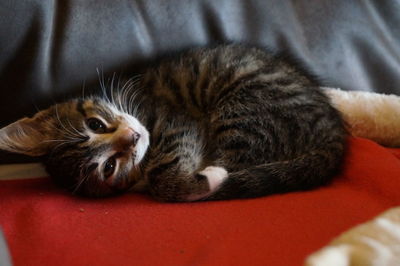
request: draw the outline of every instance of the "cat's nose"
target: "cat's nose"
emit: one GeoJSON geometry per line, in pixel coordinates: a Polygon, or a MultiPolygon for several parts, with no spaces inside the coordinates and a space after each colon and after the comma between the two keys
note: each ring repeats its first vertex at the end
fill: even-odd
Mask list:
{"type": "Polygon", "coordinates": [[[127,128],[120,131],[116,140],[115,141],[115,148],[121,151],[123,151],[127,150],[133,146],[136,146],[137,143],[140,138],[141,135],[132,129],[131,128],[127,128]]]}
{"type": "Polygon", "coordinates": [[[135,145],[136,145],[141,136],[139,133],[135,132],[133,132],[132,139],[132,144],[135,145]]]}

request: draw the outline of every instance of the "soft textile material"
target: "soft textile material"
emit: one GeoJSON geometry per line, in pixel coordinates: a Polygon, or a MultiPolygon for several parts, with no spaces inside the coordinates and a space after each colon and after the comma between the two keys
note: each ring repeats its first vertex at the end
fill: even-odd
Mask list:
{"type": "Polygon", "coordinates": [[[335,239],[327,246],[307,258],[306,263],[307,266],[347,266],[351,265],[370,266],[398,266],[400,263],[400,207],[395,207],[388,210],[371,220],[348,230],[335,239]]]}
{"type": "Polygon", "coordinates": [[[400,149],[388,149],[368,140],[357,138],[349,138],[349,149],[342,174],[329,185],[315,190],[253,199],[214,202],[169,204],[157,202],[144,195],[127,194],[119,197],[103,199],[86,199],[74,197],[56,187],[47,179],[0,181],[0,221],[15,265],[214,265],[301,265],[307,255],[327,244],[331,239],[347,229],[367,220],[387,209],[400,204],[400,149]]]}
{"type": "MultiPolygon", "coordinates": [[[[319,77],[325,86],[339,87],[348,90],[362,90],[400,94],[400,32],[398,28],[400,21],[400,1],[297,0],[293,1],[269,0],[114,0],[98,0],[94,1],[68,0],[61,1],[45,0],[2,0],[0,6],[0,127],[32,114],[51,105],[54,101],[81,95],[83,86],[87,92],[92,87],[99,89],[96,68],[110,78],[115,71],[117,75],[136,73],[138,69],[159,55],[179,51],[187,47],[212,45],[223,42],[243,42],[291,53],[313,73],[319,77]]],[[[0,164],[34,160],[34,158],[11,155],[0,151],[0,164]]]]}

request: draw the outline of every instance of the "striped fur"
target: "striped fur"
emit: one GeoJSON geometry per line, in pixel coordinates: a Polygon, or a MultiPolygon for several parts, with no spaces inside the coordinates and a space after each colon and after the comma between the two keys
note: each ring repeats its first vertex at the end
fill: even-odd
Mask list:
{"type": "Polygon", "coordinates": [[[167,201],[213,200],[260,196],[297,190],[310,189],[327,183],[339,168],[345,151],[346,133],[343,122],[339,114],[330,104],[328,99],[313,80],[282,58],[275,57],[259,49],[234,45],[205,49],[195,49],[174,58],[163,61],[155,67],[149,69],[133,80],[128,81],[112,101],[96,98],[74,100],[61,105],[61,119],[67,119],[73,128],[88,139],[79,143],[63,144],[61,148],[48,147],[45,162],[49,171],[54,177],[63,180],[80,193],[92,195],[107,195],[114,192],[115,185],[97,175],[85,173],[98,169],[108,157],[118,154],[117,163],[119,167],[113,178],[119,189],[147,190],[157,199],[167,201]],[[129,145],[129,155],[117,150],[112,144],[122,138],[118,129],[127,125],[133,131],[148,132],[148,141],[142,145],[129,145]],[[95,116],[104,121],[109,132],[91,136],[83,122],[91,116],[95,116]],[[144,158],[134,163],[128,163],[134,156],[132,151],[147,149],[144,158]],[[132,125],[131,119],[137,119],[140,125],[132,125]]]}
{"type": "Polygon", "coordinates": [[[158,198],[165,200],[185,200],[188,194],[202,194],[205,179],[196,180],[196,173],[209,166],[218,166],[228,170],[229,176],[215,193],[208,195],[206,199],[223,199],[243,197],[253,197],[276,193],[312,188],[327,183],[336,172],[341,162],[345,146],[345,132],[342,121],[337,111],[331,107],[328,100],[315,83],[292,66],[283,61],[254,48],[250,49],[238,46],[226,46],[213,49],[198,49],[173,60],[163,62],[157,67],[145,73],[140,86],[146,89],[147,106],[156,106],[155,115],[162,113],[164,119],[156,120],[156,126],[148,125],[151,131],[152,152],[148,154],[148,161],[144,171],[148,179],[150,191],[158,198]],[[188,172],[188,161],[193,162],[188,172]]]}

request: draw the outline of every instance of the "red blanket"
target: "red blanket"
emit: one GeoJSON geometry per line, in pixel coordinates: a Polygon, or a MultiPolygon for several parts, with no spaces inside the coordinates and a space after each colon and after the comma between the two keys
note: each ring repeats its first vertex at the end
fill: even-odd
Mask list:
{"type": "Polygon", "coordinates": [[[92,200],[73,197],[53,185],[49,179],[38,179],[0,182],[0,224],[3,229],[15,265],[222,265],[300,265],[307,255],[328,243],[330,239],[347,229],[371,218],[385,209],[400,204],[400,149],[384,148],[368,140],[351,138],[350,145],[343,172],[332,184],[312,191],[292,193],[247,200],[176,204],[159,203],[146,196],[131,194],[113,198],[92,200]]]}

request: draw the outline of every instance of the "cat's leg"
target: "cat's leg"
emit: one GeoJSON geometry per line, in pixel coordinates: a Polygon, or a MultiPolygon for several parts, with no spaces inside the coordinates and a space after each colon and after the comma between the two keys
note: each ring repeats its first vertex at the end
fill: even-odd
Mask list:
{"type": "MultiPolygon", "coordinates": [[[[188,161],[190,159],[186,157],[183,161],[179,156],[173,156],[164,163],[156,165],[147,171],[146,175],[148,180],[150,194],[156,198],[163,201],[195,201],[205,199],[215,193],[228,176],[227,170],[222,167],[217,166],[195,167],[188,167],[188,161]]],[[[193,161],[198,160],[192,157],[193,161]]]]}
{"type": "Polygon", "coordinates": [[[207,192],[201,193],[193,193],[189,195],[185,198],[189,201],[195,201],[203,199],[206,199],[215,193],[220,188],[223,183],[228,177],[228,173],[226,169],[222,167],[216,166],[207,166],[196,174],[196,178],[199,178],[207,180],[209,186],[209,190],[207,192]]]}
{"type": "Polygon", "coordinates": [[[153,145],[144,174],[147,180],[149,192],[156,198],[163,201],[193,201],[200,200],[209,196],[216,191],[228,176],[227,171],[222,167],[215,165],[208,160],[204,146],[203,134],[200,129],[196,128],[195,123],[177,123],[175,120],[175,124],[154,131],[159,132],[159,137],[155,136],[153,145]]]}

